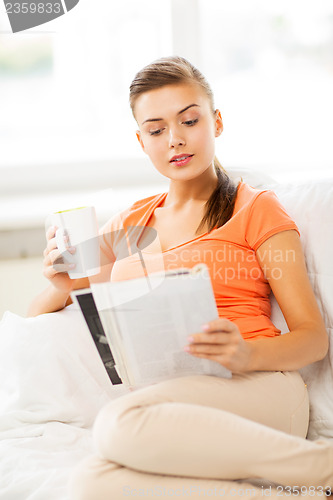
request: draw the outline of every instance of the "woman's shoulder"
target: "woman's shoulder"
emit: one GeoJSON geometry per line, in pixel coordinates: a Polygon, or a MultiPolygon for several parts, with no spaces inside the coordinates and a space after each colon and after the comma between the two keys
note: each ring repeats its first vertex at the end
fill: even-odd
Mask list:
{"type": "Polygon", "coordinates": [[[259,204],[263,206],[267,205],[267,207],[278,204],[279,202],[277,197],[273,190],[269,189],[261,189],[253,187],[245,182],[241,181],[238,186],[237,195],[235,205],[235,213],[241,210],[251,210],[252,207],[259,204]]]}
{"type": "Polygon", "coordinates": [[[103,227],[101,232],[109,231],[112,227],[113,230],[121,228],[128,225],[140,223],[150,212],[156,206],[160,203],[167,193],[161,193],[140,199],[134,202],[126,208],[118,212],[105,223],[103,227]]]}
{"type": "Polygon", "coordinates": [[[294,221],[283,206],[274,191],[270,189],[262,189],[254,188],[245,183],[240,183],[238,190],[234,213],[232,218],[234,222],[239,228],[243,228],[243,236],[252,249],[256,250],[261,243],[270,236],[280,231],[291,229],[295,229],[299,234],[299,231],[294,221]]]}
{"type": "Polygon", "coordinates": [[[151,206],[153,206],[157,203],[162,200],[162,198],[168,193],[160,193],[155,195],[147,197],[144,198],[136,201],[127,209],[128,212],[133,211],[140,210],[144,210],[151,206]]]}

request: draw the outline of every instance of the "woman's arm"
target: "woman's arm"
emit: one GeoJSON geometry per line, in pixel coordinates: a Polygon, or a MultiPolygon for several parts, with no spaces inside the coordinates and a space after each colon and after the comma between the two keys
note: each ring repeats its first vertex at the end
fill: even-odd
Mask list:
{"type": "Polygon", "coordinates": [[[276,369],[281,370],[294,370],[321,359],[326,355],[328,348],[328,337],[324,322],[319,309],[308,277],[302,248],[299,236],[295,230],[280,232],[267,240],[257,249],[257,258],[263,270],[288,325],[289,332],[278,337],[270,339],[259,339],[252,343],[251,366],[252,370],[276,369]],[[279,255],[279,262],[275,262],[273,258],[279,255]]]}
{"type": "Polygon", "coordinates": [[[70,279],[67,272],[68,266],[62,265],[62,272],[59,272],[59,267],[54,265],[60,257],[60,251],[58,250],[55,238],[56,227],[50,227],[46,233],[47,243],[46,249],[44,250],[43,271],[44,276],[51,282],[46,290],[42,291],[39,295],[34,298],[29,307],[27,314],[28,317],[46,313],[58,311],[62,309],[71,302],[70,296],[70,292],[75,289],[89,287],[89,280],[85,278],[74,280],[70,279]]]}
{"type": "Polygon", "coordinates": [[[237,326],[230,321],[220,318],[209,323],[209,328],[203,333],[194,334],[188,350],[192,354],[198,357],[211,359],[219,362],[234,372],[255,371],[284,371],[295,370],[321,359],[326,355],[328,348],[328,336],[307,274],[304,257],[299,237],[296,231],[288,230],[277,234],[266,240],[257,250],[257,258],[270,285],[285,318],[290,332],[276,337],[245,341],[242,337],[237,326]],[[279,254],[279,263],[273,260],[279,254]]]}
{"type": "MultiPolygon", "coordinates": [[[[66,306],[72,303],[70,296],[70,291],[66,292],[62,292],[50,284],[49,286],[34,298],[29,307],[27,314],[28,317],[33,317],[41,314],[58,311],[62,309],[66,306]]],[[[75,280],[74,287],[70,290],[85,288],[90,287],[88,278],[83,278],[81,279],[75,280]]]]}

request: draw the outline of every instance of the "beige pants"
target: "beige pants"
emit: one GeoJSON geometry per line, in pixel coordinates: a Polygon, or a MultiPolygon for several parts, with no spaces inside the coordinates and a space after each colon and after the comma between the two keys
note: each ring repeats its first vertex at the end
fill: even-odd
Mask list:
{"type": "Polygon", "coordinates": [[[99,413],[94,428],[94,437],[97,454],[82,463],[75,472],[71,481],[71,500],[116,500],[126,498],[211,498],[241,496],[254,498],[268,496],[276,498],[286,496],[296,496],[297,489],[289,490],[289,495],[274,488],[270,491],[244,481],[254,478],[264,478],[276,484],[291,487],[302,487],[299,497],[323,496],[322,488],[333,486],[333,445],[324,440],[312,442],[305,440],[308,423],[308,401],[307,390],[298,372],[253,372],[249,374],[234,375],[231,380],[208,376],[196,376],[173,379],[138,390],[112,401],[99,413]]]}

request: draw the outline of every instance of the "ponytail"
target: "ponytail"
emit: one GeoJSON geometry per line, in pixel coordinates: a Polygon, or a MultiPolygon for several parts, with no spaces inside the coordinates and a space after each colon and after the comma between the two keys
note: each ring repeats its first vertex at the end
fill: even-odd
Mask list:
{"type": "Polygon", "coordinates": [[[214,165],[218,180],[217,185],[210,197],[205,204],[205,213],[196,231],[198,235],[207,222],[209,232],[213,229],[223,226],[232,216],[237,195],[238,185],[229,176],[216,157],[214,159],[214,165]]]}

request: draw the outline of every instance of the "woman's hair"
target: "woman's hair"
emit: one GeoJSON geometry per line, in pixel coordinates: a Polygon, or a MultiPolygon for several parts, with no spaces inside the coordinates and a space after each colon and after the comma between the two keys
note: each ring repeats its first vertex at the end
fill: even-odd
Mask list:
{"type": "MultiPolygon", "coordinates": [[[[161,88],[168,85],[185,83],[198,85],[203,89],[210,101],[213,114],[215,111],[213,93],[209,84],[200,71],[184,58],[177,56],[172,56],[159,59],[148,65],[137,73],[130,86],[130,95],[129,99],[132,112],[135,118],[134,110],[136,101],[140,95],[152,90],[161,88]]],[[[217,186],[205,204],[205,213],[195,233],[199,233],[207,222],[208,231],[222,226],[231,218],[233,211],[237,194],[237,186],[224,169],[215,156],[214,161],[214,165],[218,180],[217,186]]]]}

